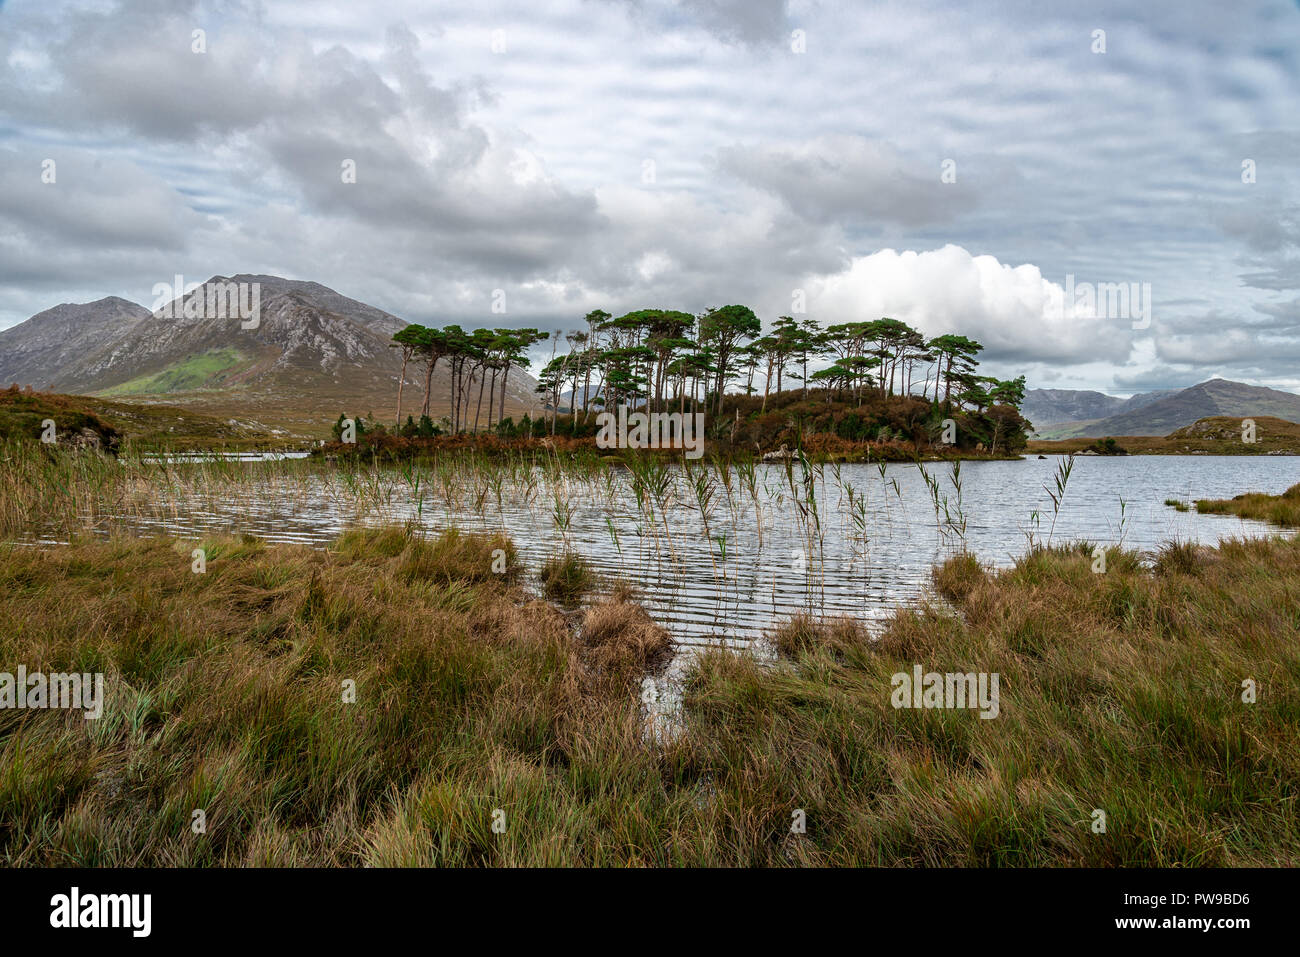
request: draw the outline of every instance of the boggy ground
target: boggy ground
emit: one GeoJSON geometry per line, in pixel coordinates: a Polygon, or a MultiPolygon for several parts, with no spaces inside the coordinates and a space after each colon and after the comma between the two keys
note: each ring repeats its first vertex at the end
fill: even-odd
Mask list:
{"type": "MultiPolygon", "coordinates": [[[[244,541],[115,540],[52,548],[0,547],[0,671],[104,671],[109,697],[102,719],[57,710],[0,710],[0,858],[6,865],[1294,865],[1300,862],[1300,695],[1300,543],[1281,539],[1226,543],[1218,550],[1171,546],[1148,568],[1121,551],[1096,575],[1090,546],[1038,550],[996,575],[960,555],[936,571],[936,587],[951,602],[900,610],[875,639],[857,622],[790,621],[774,629],[776,666],[737,652],[706,653],[685,686],[685,732],[667,741],[648,737],[640,700],[643,677],[659,673],[671,641],[619,587],[579,612],[531,597],[506,539],[449,534],[428,541],[391,529],[345,534],[329,552],[244,541]],[[891,704],[891,675],[924,670],[1000,673],[1000,715],[987,721],[971,710],[896,710],[891,704]],[[206,550],[206,573],[191,571],[196,543],[206,550]],[[1244,680],[1256,682],[1257,701],[1242,702],[1244,680]],[[806,814],[806,834],[790,829],[798,809],[806,814]],[[206,812],[205,833],[192,828],[196,808],[206,812]]],[[[592,584],[582,568],[549,571],[570,599],[592,584]]]]}
{"type": "Polygon", "coordinates": [[[1247,493],[1235,496],[1231,499],[1199,499],[1195,501],[1197,512],[1211,514],[1232,514],[1243,518],[1260,520],[1291,528],[1300,526],[1300,483],[1292,486],[1280,495],[1275,496],[1262,493],[1247,493]]]}

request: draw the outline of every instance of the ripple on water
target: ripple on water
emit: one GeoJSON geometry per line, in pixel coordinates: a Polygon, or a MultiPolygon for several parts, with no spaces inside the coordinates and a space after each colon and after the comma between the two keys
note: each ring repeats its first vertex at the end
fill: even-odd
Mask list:
{"type": "MultiPolygon", "coordinates": [[[[1051,483],[1056,459],[962,464],[960,499],[949,466],[929,466],[947,502],[950,525],[937,520],[929,491],[915,465],[891,465],[882,477],[876,466],[848,465],[824,470],[812,481],[820,526],[802,516],[794,491],[807,503],[804,486],[789,489],[784,468],[759,466],[755,497],[741,491],[735,475],[730,504],[719,482],[706,522],[679,471],[664,516],[640,512],[626,471],[589,483],[540,477],[529,494],[521,487],[505,490],[498,510],[494,496],[472,488],[434,498],[427,473],[419,494],[399,471],[382,472],[382,505],[368,504],[340,477],[299,482],[276,480],[226,493],[218,486],[143,510],[108,516],[98,530],[191,537],[250,534],[274,542],[325,547],[350,527],[411,523],[432,533],[451,526],[509,534],[530,571],[566,548],[579,553],[606,576],[625,579],[636,587],[648,611],[688,650],[727,642],[744,648],[777,620],[798,613],[879,619],[929,593],[931,568],[963,543],[986,564],[1007,565],[1035,538],[1117,544],[1150,552],[1172,538],[1212,544],[1222,537],[1278,534],[1263,523],[1172,510],[1164,500],[1230,496],[1245,491],[1280,492],[1300,479],[1300,460],[1290,457],[1159,456],[1077,459],[1060,515],[1055,515],[1043,485],[1051,483]],[[861,526],[848,509],[848,489],[867,502],[861,526]]],[[[34,530],[27,543],[52,544],[62,540],[56,528],[34,530]]]]}

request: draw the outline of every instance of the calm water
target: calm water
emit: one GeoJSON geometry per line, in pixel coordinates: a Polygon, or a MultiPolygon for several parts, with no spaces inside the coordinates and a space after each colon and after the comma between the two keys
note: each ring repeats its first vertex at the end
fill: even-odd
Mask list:
{"type": "Polygon", "coordinates": [[[929,569],[963,543],[986,563],[1005,565],[1024,552],[1030,540],[1062,542],[1079,539],[1151,551],[1170,539],[1215,544],[1221,537],[1278,534],[1278,529],[1229,517],[1176,512],[1164,500],[1230,496],[1247,491],[1278,493],[1300,480],[1300,457],[1078,457],[1053,531],[1053,507],[1048,492],[1061,459],[962,463],[960,504],[951,464],[926,465],[949,509],[936,518],[931,491],[916,465],[861,465],[827,466],[807,478],[799,467],[758,466],[752,493],[733,471],[730,496],[718,472],[701,472],[705,502],[702,509],[695,482],[674,468],[662,495],[645,494],[650,508],[639,505],[630,473],[617,468],[591,482],[543,476],[525,486],[490,487],[484,478],[438,487],[431,472],[418,481],[394,471],[372,477],[373,493],[359,496],[357,481],[323,472],[291,481],[275,479],[237,493],[195,492],[152,512],[123,514],[116,523],[130,531],[196,537],[217,533],[250,533],[272,541],[326,545],[347,528],[414,521],[432,533],[453,525],[469,530],[507,531],[530,569],[569,547],[605,573],[625,578],[637,585],[649,610],[685,647],[722,641],[746,644],[780,617],[802,611],[875,619],[929,592],[929,569]]]}

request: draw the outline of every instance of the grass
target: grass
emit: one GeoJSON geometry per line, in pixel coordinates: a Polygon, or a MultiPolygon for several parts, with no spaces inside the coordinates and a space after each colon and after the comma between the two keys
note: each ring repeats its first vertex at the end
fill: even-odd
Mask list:
{"type": "Polygon", "coordinates": [[[0,391],[0,441],[26,444],[34,447],[45,430],[45,422],[51,420],[55,423],[55,438],[63,442],[82,434],[95,436],[104,448],[116,446],[122,437],[120,432],[98,415],[96,411],[74,397],[22,391],[12,386],[0,391]]]}
{"type": "Polygon", "coordinates": [[[87,428],[101,435],[105,445],[139,449],[186,450],[281,448],[294,444],[286,434],[273,432],[264,426],[248,421],[239,422],[172,405],[138,402],[120,402],[108,398],[28,391],[11,388],[0,389],[0,440],[39,440],[42,419],[53,418],[60,436],[75,434],[87,428]]]}
{"type": "Polygon", "coordinates": [[[8,547],[0,555],[6,629],[0,643],[4,658],[49,672],[71,669],[105,671],[108,703],[99,723],[58,711],[0,711],[0,857],[8,864],[139,865],[556,863],[579,851],[605,863],[623,863],[651,836],[633,816],[626,820],[622,852],[595,848],[617,794],[663,795],[659,758],[641,753],[635,699],[612,690],[638,682],[649,660],[645,621],[616,602],[587,639],[571,634],[561,614],[490,571],[496,539],[451,534],[426,542],[395,529],[346,534],[330,552],[225,539],[206,542],[207,572],[191,572],[191,544],[155,539],[81,544],[49,551],[8,547]],[[605,799],[591,791],[610,759],[625,759],[605,799]],[[489,830],[497,807],[513,822],[501,838],[489,830]],[[206,810],[207,833],[192,834],[189,821],[195,808],[206,810]],[[592,844],[585,853],[571,842],[586,831],[592,844]],[[355,703],[345,702],[346,681],[355,681],[355,703]]]}
{"type": "Polygon", "coordinates": [[[1286,527],[1300,527],[1300,484],[1295,484],[1278,496],[1259,493],[1249,493],[1236,496],[1231,499],[1204,499],[1196,500],[1197,511],[1206,514],[1232,514],[1243,518],[1260,520],[1286,527]]]}
{"type": "Polygon", "coordinates": [[[594,586],[595,576],[590,564],[577,554],[566,552],[565,554],[548,559],[540,569],[539,576],[544,594],[547,598],[569,605],[576,604],[594,586]]]}
{"type": "Polygon", "coordinates": [[[986,576],[984,570],[975,556],[968,552],[963,551],[933,569],[932,576],[938,594],[952,601],[959,601],[967,597],[974,588],[985,580],[986,576]]]}
{"type": "Polygon", "coordinates": [[[163,394],[173,392],[186,392],[204,388],[219,388],[228,374],[237,367],[246,361],[244,356],[234,348],[222,348],[187,357],[158,372],[138,377],[103,391],[105,397],[163,394]]]}
{"type": "Polygon", "coordinates": [[[33,671],[103,671],[109,700],[98,722],[66,711],[0,711],[0,859],[7,865],[353,866],[426,865],[1103,865],[1299,865],[1300,697],[1300,542],[1277,539],[1224,543],[1218,550],[1176,547],[1150,569],[1126,552],[1111,552],[1106,574],[1094,574],[1088,545],[1035,549],[1012,568],[992,573],[960,555],[935,573],[952,607],[924,604],[897,612],[874,639],[860,622],[798,621],[777,629],[778,666],[732,651],[705,652],[686,677],[683,733],[663,742],[647,740],[638,687],[668,659],[673,643],[623,591],[594,602],[578,620],[527,593],[505,538],[451,533],[427,541],[398,528],[348,532],[329,551],[267,546],[253,539],[80,541],[52,549],[0,545],[0,658],[33,671]],[[1000,673],[1000,717],[988,721],[967,710],[894,710],[890,676],[918,664],[929,670],[1000,673]],[[207,573],[191,572],[192,548],[206,549],[207,573]],[[1258,702],[1242,703],[1243,680],[1258,683],[1258,702]],[[790,832],[794,810],[806,811],[807,833],[790,832]],[[1092,832],[1093,810],[1106,811],[1106,833],[1092,832]],[[190,829],[196,808],[206,810],[206,832],[190,829]]]}

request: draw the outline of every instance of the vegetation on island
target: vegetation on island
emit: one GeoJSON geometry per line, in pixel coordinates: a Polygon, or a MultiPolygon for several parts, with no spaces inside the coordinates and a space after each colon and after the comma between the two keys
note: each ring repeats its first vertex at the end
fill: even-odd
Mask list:
{"type": "MultiPolygon", "coordinates": [[[[977,374],[980,343],[951,333],[929,339],[902,321],[890,318],[820,327],[814,320],[782,316],[763,334],[761,321],[747,306],[729,305],[696,315],[674,310],[640,309],[616,318],[598,309],[585,316],[585,329],[550,336],[553,355],[539,372],[537,390],[546,411],[539,417],[505,418],[504,402],[511,369],[528,366],[527,350],[550,335],[536,330],[406,327],[394,336],[394,345],[402,350],[403,369],[416,368],[425,386],[418,420],[412,411],[402,420],[405,371],[399,383],[398,415],[393,425],[353,418],[359,447],[394,454],[449,446],[436,440],[448,436],[488,434],[504,440],[569,438],[589,446],[597,433],[597,413],[623,405],[650,412],[706,415],[706,437],[728,451],[765,452],[798,446],[848,460],[865,456],[864,443],[905,444],[909,451],[887,450],[877,458],[915,458],[919,450],[1013,456],[1024,447],[1028,422],[1017,411],[1024,398],[1024,377],[1007,381],[977,374]],[[450,414],[437,422],[431,419],[433,371],[444,361],[450,369],[450,414]],[[945,436],[945,420],[952,420],[952,432],[945,436]]],[[[342,438],[342,420],[335,427],[335,440],[342,438]]]]}

